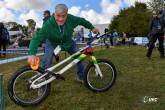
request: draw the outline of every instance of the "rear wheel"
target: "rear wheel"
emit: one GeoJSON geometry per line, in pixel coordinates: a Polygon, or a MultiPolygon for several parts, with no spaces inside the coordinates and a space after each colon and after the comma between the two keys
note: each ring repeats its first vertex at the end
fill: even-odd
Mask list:
{"type": "Polygon", "coordinates": [[[94,64],[93,63],[92,61],[87,67],[85,71],[85,75],[84,80],[85,85],[91,90],[95,92],[102,92],[106,91],[114,84],[116,77],[116,69],[114,65],[110,61],[103,59],[97,59],[97,62],[100,69],[102,73],[103,77],[100,77],[99,74],[98,75],[94,64]]]}
{"type": "MultiPolygon", "coordinates": [[[[50,84],[45,85],[37,89],[34,89],[30,88],[30,86],[32,82],[33,81],[41,75],[45,73],[45,71],[41,68],[40,67],[36,70],[32,70],[29,65],[21,68],[14,73],[9,80],[8,85],[8,92],[9,96],[13,102],[17,104],[17,105],[24,106],[29,106],[36,105],[40,103],[44,100],[46,99],[50,92],[50,84]]],[[[39,83],[45,80],[47,78],[45,77],[43,78],[36,83],[39,83]]]]}

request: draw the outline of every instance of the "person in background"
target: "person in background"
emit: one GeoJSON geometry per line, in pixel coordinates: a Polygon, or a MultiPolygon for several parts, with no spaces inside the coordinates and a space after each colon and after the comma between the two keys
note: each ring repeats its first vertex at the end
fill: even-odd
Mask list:
{"type": "Polygon", "coordinates": [[[88,41],[90,41],[91,40],[93,36],[92,37],[92,33],[93,32],[89,31],[88,36],[88,41]]]}
{"type": "Polygon", "coordinates": [[[111,31],[110,33],[109,31],[110,40],[111,48],[113,45],[113,32],[115,31],[111,31]]]}
{"type": "Polygon", "coordinates": [[[151,35],[149,47],[146,55],[147,58],[150,59],[154,46],[155,43],[158,38],[159,44],[159,49],[158,49],[160,53],[160,58],[163,59],[164,57],[164,52],[163,45],[164,37],[165,25],[165,21],[161,19],[163,11],[164,10],[160,10],[159,12],[158,10],[156,17],[153,18],[150,23],[150,33],[151,35]]]}
{"type": "MultiPolygon", "coordinates": [[[[44,13],[43,26],[44,24],[51,16],[50,15],[50,11],[49,10],[45,10],[44,13]]],[[[59,62],[59,56],[54,54],[54,56],[56,60],[56,62],[59,62]]]]}
{"type": "Polygon", "coordinates": [[[123,31],[122,43],[124,45],[125,45],[126,35],[125,31],[124,33],[123,31]]]}
{"type": "Polygon", "coordinates": [[[117,29],[114,29],[113,34],[113,45],[116,46],[116,42],[117,40],[118,34],[116,30],[117,29]]]}
{"type": "MultiPolygon", "coordinates": [[[[98,29],[94,27],[91,23],[83,18],[74,16],[70,14],[68,14],[68,7],[64,4],[60,4],[56,5],[54,13],[44,24],[40,30],[32,39],[30,43],[29,50],[29,55],[28,62],[30,62],[32,66],[36,65],[39,60],[39,57],[36,56],[38,45],[45,39],[46,39],[45,48],[45,52],[43,60],[41,66],[42,67],[45,69],[49,68],[51,66],[53,54],[53,50],[58,46],[64,51],[66,51],[71,55],[79,51],[79,47],[77,45],[72,39],[72,37],[74,29],[75,28],[79,25],[81,25],[89,29],[94,33],[98,32],[98,29]]],[[[84,61],[80,61],[77,65],[77,82],[82,83],[84,83],[83,78],[84,80],[84,61]]]]}
{"type": "Polygon", "coordinates": [[[2,54],[0,51],[0,56],[1,58],[5,58],[6,54],[6,45],[9,40],[9,33],[7,29],[8,28],[5,28],[3,23],[1,21],[0,24],[0,50],[1,52],[1,47],[3,47],[3,52],[4,52],[2,57],[1,53],[2,54]]]}
{"type": "Polygon", "coordinates": [[[81,40],[80,41],[81,37],[81,35],[78,31],[78,34],[76,38],[76,42],[80,42],[81,40]]]}

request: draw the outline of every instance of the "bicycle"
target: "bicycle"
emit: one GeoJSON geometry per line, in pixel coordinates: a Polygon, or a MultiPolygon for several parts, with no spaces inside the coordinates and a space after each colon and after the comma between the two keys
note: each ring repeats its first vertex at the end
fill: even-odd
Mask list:
{"type": "Polygon", "coordinates": [[[94,55],[92,54],[94,53],[91,44],[95,43],[102,37],[97,35],[95,37],[90,40],[87,44],[88,45],[76,53],[70,56],[62,61],[51,67],[45,70],[40,67],[37,68],[39,69],[33,70],[30,66],[30,65],[22,67],[14,72],[9,80],[8,85],[8,93],[11,100],[16,104],[20,106],[29,106],[36,105],[40,103],[46,99],[50,93],[51,87],[51,82],[56,79],[60,79],[65,80],[65,78],[60,74],[62,74],[87,56],[90,56],[91,61],[90,61],[85,70],[84,75],[84,83],[86,87],[90,90],[94,92],[103,92],[108,90],[112,87],[115,82],[116,76],[117,74],[115,66],[111,61],[104,59],[96,59],[94,55]],[[74,60],[58,72],[54,73],[53,70],[71,59],[75,59],[74,60]],[[38,93],[41,89],[43,93],[39,95],[38,93]]]}

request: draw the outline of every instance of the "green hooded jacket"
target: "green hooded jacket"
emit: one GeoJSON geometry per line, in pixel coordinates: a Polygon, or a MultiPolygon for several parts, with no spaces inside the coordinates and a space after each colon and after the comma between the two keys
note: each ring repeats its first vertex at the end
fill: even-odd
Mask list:
{"type": "Polygon", "coordinates": [[[44,24],[40,30],[40,31],[35,34],[31,40],[29,47],[29,54],[32,55],[36,55],[38,46],[40,45],[43,40],[48,39],[54,46],[61,45],[59,46],[63,49],[61,50],[67,50],[71,47],[72,37],[72,36],[74,29],[75,28],[79,25],[81,25],[91,30],[95,27],[91,24],[91,23],[83,18],[74,16],[70,14],[67,15],[67,18],[65,23],[61,30],[61,28],[60,28],[55,20],[54,14],[52,14],[52,15],[44,24]],[[64,32],[61,32],[62,31],[64,32]]]}

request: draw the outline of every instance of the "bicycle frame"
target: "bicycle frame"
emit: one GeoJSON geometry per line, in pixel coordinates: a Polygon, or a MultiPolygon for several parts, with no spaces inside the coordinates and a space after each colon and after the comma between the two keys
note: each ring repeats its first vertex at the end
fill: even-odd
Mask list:
{"type": "MultiPolygon", "coordinates": [[[[42,86],[47,84],[56,79],[59,79],[55,76],[58,75],[60,75],[64,73],[66,71],[72,67],[87,56],[88,55],[89,55],[92,61],[95,66],[96,75],[98,75],[102,78],[103,76],[101,71],[97,63],[97,61],[95,57],[94,55],[93,57],[93,53],[92,47],[89,43],[88,46],[87,46],[74,54],[70,56],[64,60],[53,66],[47,69],[45,74],[42,75],[33,81],[32,82],[30,88],[37,89],[35,88],[40,88],[42,86]],[[55,73],[52,72],[53,70],[71,59],[75,59],[72,62],[59,71],[55,73]],[[51,73],[50,72],[54,74],[52,74],[53,76],[46,80],[38,84],[34,84],[38,81],[47,75],[51,73]],[[89,48],[90,50],[91,48],[92,52],[88,52],[89,48]]],[[[31,78],[31,79],[35,78],[37,75],[31,78]]],[[[93,40],[92,44],[94,42],[93,40]]]]}

